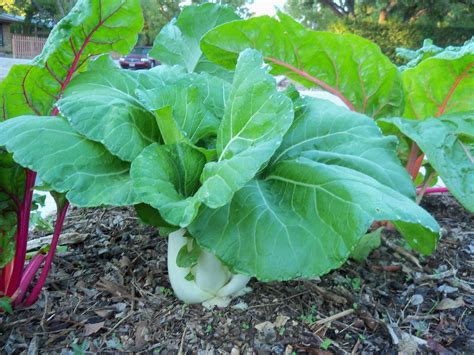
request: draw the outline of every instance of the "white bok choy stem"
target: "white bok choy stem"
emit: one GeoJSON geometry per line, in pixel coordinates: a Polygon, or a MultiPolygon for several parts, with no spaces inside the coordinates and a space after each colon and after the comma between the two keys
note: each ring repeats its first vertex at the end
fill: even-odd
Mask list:
{"type": "Polygon", "coordinates": [[[233,274],[212,254],[203,250],[200,255],[195,266],[191,268],[179,267],[176,262],[179,251],[190,242],[190,238],[185,237],[186,229],[180,229],[169,234],[168,241],[168,272],[171,285],[176,296],[187,304],[200,303],[207,307],[226,307],[230,302],[232,298],[241,295],[249,290],[246,286],[251,277],[233,274]],[[191,272],[194,276],[194,280],[185,279],[191,272]]]}

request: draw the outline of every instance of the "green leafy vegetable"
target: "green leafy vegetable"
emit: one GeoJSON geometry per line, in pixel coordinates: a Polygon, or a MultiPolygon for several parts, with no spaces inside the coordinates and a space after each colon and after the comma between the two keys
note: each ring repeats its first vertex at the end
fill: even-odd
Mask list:
{"type": "Polygon", "coordinates": [[[321,275],[343,264],[373,221],[392,220],[413,247],[425,253],[432,252],[438,237],[439,227],[432,217],[409,198],[401,194],[393,187],[406,185],[401,190],[409,191],[413,189],[409,177],[401,166],[395,167],[397,160],[393,152],[393,140],[382,136],[372,119],[334,106],[326,101],[305,99],[298,103],[299,108],[293,126],[280,145],[296,147],[294,156],[289,151],[285,157],[279,157],[279,151],[275,155],[276,159],[257,177],[236,193],[230,204],[217,209],[203,208],[189,228],[190,234],[195,237],[200,245],[216,255],[235,272],[257,277],[261,280],[280,280],[321,275]],[[387,166],[396,171],[399,179],[395,185],[388,175],[377,175],[372,171],[383,170],[387,166]],[[386,155],[384,159],[371,158],[371,152],[375,149],[386,155]],[[351,136],[354,144],[347,147],[343,143],[345,134],[351,136]],[[295,140],[296,132],[309,132],[299,135],[300,141],[295,140]],[[317,141],[326,141],[331,144],[322,144],[317,141]],[[361,158],[368,160],[359,164],[361,158]]]}
{"type": "Polygon", "coordinates": [[[214,27],[227,22],[239,19],[239,18],[230,7],[218,6],[211,4],[204,4],[201,6],[193,6],[185,7],[179,17],[168,24],[161,30],[155,40],[153,48],[150,54],[164,64],[171,65],[179,65],[185,68],[189,72],[197,72],[204,71],[227,76],[223,69],[209,62],[202,53],[200,46],[200,41],[203,35],[214,27]]]}
{"type": "Polygon", "coordinates": [[[430,163],[443,179],[450,192],[470,211],[474,213],[474,111],[458,113],[447,115],[436,118],[419,121],[398,118],[381,120],[380,124],[383,128],[388,124],[393,124],[404,134],[417,143],[424,153],[425,152],[430,163]]]}
{"type": "Polygon", "coordinates": [[[310,31],[288,16],[279,12],[279,20],[265,16],[230,22],[208,32],[201,41],[201,47],[205,55],[211,60],[229,69],[233,69],[240,52],[246,48],[255,48],[263,53],[265,61],[272,65],[272,74],[286,75],[308,87],[317,87],[336,95],[351,109],[375,117],[401,114],[403,102],[403,91],[401,79],[396,67],[383,55],[375,44],[358,36],[310,31]]]}
{"type": "Polygon", "coordinates": [[[15,160],[24,166],[38,172],[43,180],[58,192],[67,192],[68,200],[80,206],[115,205],[127,205],[137,203],[128,174],[129,165],[112,156],[103,146],[98,143],[85,139],[74,130],[65,119],[57,117],[22,116],[5,122],[0,133],[0,145],[5,145],[7,149],[14,152],[15,160]],[[44,142],[51,142],[45,146],[44,142]]]}
{"type": "MultiPolygon", "coordinates": [[[[7,209],[3,208],[0,211],[0,268],[5,267],[14,257],[16,248],[15,243],[15,236],[17,224],[17,218],[16,213],[7,209]]],[[[0,207],[2,207],[2,202],[0,202],[0,207]]]]}
{"type": "MultiPolygon", "coordinates": [[[[73,78],[88,68],[90,58],[112,51],[125,54],[134,46],[143,22],[138,0],[109,0],[105,1],[79,0],[70,13],[59,22],[52,31],[41,54],[34,59],[30,64],[13,66],[8,75],[0,85],[0,104],[2,108],[0,121],[7,121],[3,124],[16,131],[16,135],[10,135],[9,129],[0,129],[2,143],[0,143],[0,217],[1,221],[0,242],[2,259],[0,269],[0,293],[11,298],[13,307],[23,303],[28,306],[36,301],[44,284],[52,263],[58,240],[68,207],[68,203],[62,193],[52,192],[58,206],[58,217],[54,231],[51,246],[46,255],[38,254],[25,266],[27,243],[33,199],[33,190],[38,177],[35,172],[7,161],[12,159],[4,150],[4,145],[21,150],[25,147],[6,145],[7,140],[29,135],[31,131],[18,129],[23,122],[31,122],[32,127],[37,127],[36,116],[52,116],[48,119],[44,117],[37,119],[47,125],[52,121],[52,130],[46,129],[39,135],[44,140],[42,144],[22,141],[33,150],[31,155],[23,151],[24,167],[36,165],[46,169],[51,169],[50,175],[57,174],[53,180],[58,181],[58,175],[65,173],[74,175],[78,171],[66,161],[41,161],[44,157],[41,153],[42,148],[53,142],[65,143],[65,146],[55,146],[56,152],[49,151],[54,158],[73,158],[76,164],[83,167],[88,164],[84,157],[68,155],[73,149],[66,140],[72,136],[77,137],[64,120],[55,118],[58,114],[57,102],[64,94],[73,78]],[[25,300],[25,295],[34,279],[36,283],[25,300]],[[13,261],[11,257],[13,248],[13,234],[15,246],[13,261]],[[35,274],[41,269],[39,277],[35,278],[35,274]],[[16,228],[9,228],[12,223],[16,228]],[[56,137],[65,134],[60,138],[56,137]]],[[[64,175],[59,190],[64,191],[70,188],[71,182],[65,182],[64,175]]],[[[102,66],[112,67],[109,60],[98,60],[102,66]]],[[[78,184],[94,181],[95,178],[80,180],[78,184]]],[[[96,165],[93,171],[107,174],[96,165]]],[[[116,203],[117,199],[114,195],[109,201],[116,203]]],[[[71,139],[81,145],[81,139],[71,139]]],[[[82,185],[78,188],[87,191],[86,187],[82,185]]],[[[107,185],[104,190],[111,192],[107,185]]],[[[85,167],[86,174],[90,167],[85,167]]],[[[22,145],[21,140],[15,143],[22,145]]],[[[98,148],[93,151],[98,154],[98,148]]],[[[86,154],[91,151],[86,149],[86,154]]]]}
{"type": "Polygon", "coordinates": [[[423,119],[434,117],[438,117],[444,114],[465,111],[474,110],[474,102],[473,98],[474,86],[474,82],[473,78],[474,72],[474,39],[473,39],[460,48],[455,48],[449,47],[443,51],[423,61],[415,67],[404,71],[403,74],[403,80],[406,96],[404,117],[410,118],[423,119]]]}
{"type": "Polygon", "coordinates": [[[350,253],[350,258],[355,260],[360,263],[364,262],[373,250],[377,249],[381,244],[381,234],[384,228],[380,228],[372,232],[365,234],[360,240],[355,249],[350,253]]]}
{"type": "Polygon", "coordinates": [[[24,115],[48,115],[55,112],[54,105],[58,98],[62,95],[75,73],[84,70],[91,56],[112,51],[127,53],[135,44],[138,31],[143,27],[143,20],[138,0],[114,0],[102,1],[80,0],[69,14],[55,26],[48,39],[41,54],[33,60],[31,64],[13,66],[8,76],[0,85],[0,103],[3,108],[3,119],[24,115]]]}
{"type": "MultiPolygon", "coordinates": [[[[241,55],[224,115],[218,131],[216,145],[217,161],[205,164],[204,156],[196,149],[182,144],[171,148],[156,146],[148,147],[133,163],[131,172],[135,188],[142,201],[158,209],[165,220],[173,225],[187,226],[194,218],[201,202],[213,208],[222,206],[229,202],[233,194],[253,178],[278,147],[283,135],[291,124],[293,113],[290,100],[284,95],[277,92],[273,78],[267,74],[267,69],[262,67],[263,63],[260,55],[256,51],[246,50],[241,55]],[[183,175],[186,179],[184,184],[197,186],[201,178],[202,186],[197,189],[184,189],[181,185],[183,175]]],[[[196,122],[201,122],[199,115],[190,115],[196,122]]]]}
{"type": "MultiPolygon", "coordinates": [[[[87,62],[88,57],[110,50],[125,52],[132,47],[141,23],[137,0],[101,2],[82,0],[54,31],[43,54],[32,65],[16,67],[1,87],[4,118],[22,115],[0,124],[0,187],[0,220],[10,220],[18,204],[10,195],[24,193],[29,200],[36,174],[17,170],[16,162],[37,172],[47,187],[59,192],[54,194],[60,206],[59,227],[63,222],[68,205],[65,198],[79,206],[134,205],[142,220],[160,228],[162,233],[169,232],[168,268],[175,293],[185,301],[227,305],[230,296],[241,292],[252,275],[264,281],[320,276],[341,265],[351,256],[362,259],[377,240],[366,235],[374,221],[391,221],[413,248],[426,255],[435,250],[440,228],[434,219],[416,203],[416,188],[396,156],[397,138],[383,135],[373,118],[377,118],[382,128],[403,132],[426,152],[434,168],[441,174],[454,173],[448,180],[459,199],[469,199],[471,180],[459,182],[460,177],[473,175],[464,157],[472,157],[472,116],[461,112],[471,107],[467,97],[471,82],[470,47],[451,53],[446,50],[421,61],[418,66],[400,73],[375,44],[356,36],[309,31],[286,15],[241,20],[228,8],[213,4],[188,7],[158,35],[152,53],[164,65],[145,72],[121,71],[105,56],[87,62]],[[322,89],[339,97],[348,108],[337,107],[328,101],[300,97],[296,89],[279,90],[271,74],[283,74],[309,87],[322,89]],[[402,116],[407,95],[406,116],[411,117],[410,110],[426,117],[455,112],[453,116],[419,122],[400,119],[378,119],[385,116],[402,116]],[[449,75],[437,81],[443,70],[451,70],[449,75]],[[441,100],[438,106],[425,100],[441,100]]],[[[56,244],[44,255],[35,255],[30,262],[31,268],[49,268],[56,244]]],[[[5,222],[0,247],[10,249],[15,223],[5,222]]],[[[423,157],[413,147],[408,159],[412,165],[422,164],[423,157]]],[[[27,303],[39,294],[35,286],[27,303]]],[[[61,228],[55,228],[56,243],[61,228]]],[[[6,285],[0,276],[0,289],[6,285]]]]}
{"type": "Polygon", "coordinates": [[[6,297],[0,297],[0,310],[4,311],[10,314],[13,314],[13,309],[11,304],[12,302],[10,298],[6,297]]]}
{"type": "Polygon", "coordinates": [[[153,116],[140,102],[136,97],[135,92],[139,86],[139,79],[137,75],[133,75],[114,69],[104,70],[100,67],[96,70],[92,70],[82,74],[72,81],[65,93],[65,97],[59,101],[58,106],[61,115],[67,117],[72,126],[80,133],[86,136],[90,139],[104,144],[110,152],[125,161],[131,161],[148,145],[160,139],[159,131],[153,116]]]}

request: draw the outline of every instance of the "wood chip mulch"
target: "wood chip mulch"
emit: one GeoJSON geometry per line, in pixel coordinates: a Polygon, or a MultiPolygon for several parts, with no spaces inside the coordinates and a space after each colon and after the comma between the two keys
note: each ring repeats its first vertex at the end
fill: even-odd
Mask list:
{"type": "Polygon", "coordinates": [[[95,209],[73,209],[66,220],[64,232],[84,235],[79,244],[70,245],[57,256],[47,284],[39,301],[28,309],[16,310],[13,315],[0,314],[0,353],[12,354],[161,353],[268,353],[285,354],[302,353],[315,354],[344,353],[422,353],[463,354],[474,353],[474,316],[472,312],[474,301],[474,216],[462,208],[451,196],[427,196],[423,206],[432,212],[444,229],[444,234],[436,252],[431,257],[423,257],[410,250],[406,256],[396,250],[405,243],[394,233],[384,235],[389,241],[373,252],[363,264],[349,262],[343,267],[319,279],[264,284],[254,280],[249,284],[253,291],[234,300],[228,308],[208,310],[199,305],[184,305],[173,296],[168,280],[166,265],[166,239],[159,236],[155,229],[141,225],[132,210],[125,208],[95,209]]]}

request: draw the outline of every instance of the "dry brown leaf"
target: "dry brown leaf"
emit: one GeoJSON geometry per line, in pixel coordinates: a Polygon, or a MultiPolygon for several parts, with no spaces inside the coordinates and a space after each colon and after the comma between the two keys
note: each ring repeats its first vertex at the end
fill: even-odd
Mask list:
{"type": "Polygon", "coordinates": [[[436,310],[444,310],[455,309],[460,307],[465,306],[462,296],[461,296],[453,300],[449,298],[445,298],[437,305],[436,310]]]}
{"type": "Polygon", "coordinates": [[[146,345],[147,341],[147,337],[149,333],[148,327],[146,322],[139,322],[137,326],[135,332],[135,346],[137,349],[141,349],[146,345]]]}
{"type": "Polygon", "coordinates": [[[105,319],[109,318],[114,311],[109,309],[105,309],[103,310],[94,310],[94,314],[95,313],[99,316],[105,319]]]}
{"type": "Polygon", "coordinates": [[[280,315],[278,315],[274,323],[275,326],[277,327],[281,327],[285,325],[290,318],[286,316],[280,315]]]}
{"type": "Polygon", "coordinates": [[[267,331],[275,328],[275,324],[272,323],[268,321],[265,321],[256,325],[255,326],[256,329],[261,332],[265,332],[267,331]]]}
{"type": "Polygon", "coordinates": [[[100,323],[95,323],[85,324],[84,329],[84,336],[88,336],[93,334],[97,332],[101,329],[102,329],[105,323],[106,322],[98,322],[100,323]]]}

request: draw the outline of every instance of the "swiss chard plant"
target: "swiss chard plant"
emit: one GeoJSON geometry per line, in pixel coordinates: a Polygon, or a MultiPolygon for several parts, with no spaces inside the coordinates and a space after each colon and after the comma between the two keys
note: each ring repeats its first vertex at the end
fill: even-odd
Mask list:
{"type": "MultiPolygon", "coordinates": [[[[80,0],[69,14],[52,31],[41,54],[29,64],[15,65],[0,86],[1,121],[7,124],[18,116],[27,116],[40,120],[45,116],[50,116],[50,120],[61,120],[56,104],[63,96],[73,78],[79,73],[88,69],[91,58],[99,54],[114,51],[127,54],[135,43],[138,32],[142,26],[142,19],[138,0],[80,0]]],[[[61,193],[51,192],[56,199],[58,213],[52,242],[46,252],[40,252],[27,263],[26,256],[34,187],[37,183],[44,184],[43,189],[52,187],[28,164],[18,165],[4,146],[4,143],[0,143],[0,298],[8,301],[15,306],[22,304],[31,305],[37,298],[49,272],[69,203],[61,193]]],[[[54,173],[67,179],[66,171],[62,171],[61,165],[70,162],[57,160],[51,168],[54,173]]],[[[36,160],[41,161],[43,148],[48,146],[50,140],[37,140],[39,154],[36,160]]],[[[54,140],[58,142],[69,137],[56,133],[54,140]]],[[[1,128],[0,132],[4,138],[8,130],[1,128]]],[[[63,148],[56,145],[58,152],[63,148]]]]}
{"type": "Polygon", "coordinates": [[[407,161],[407,168],[415,180],[425,159],[428,163],[428,169],[419,188],[419,198],[427,191],[444,191],[440,188],[427,188],[432,180],[439,174],[449,190],[469,211],[474,212],[474,38],[461,47],[449,47],[444,50],[430,46],[423,51],[423,57],[419,54],[415,60],[416,65],[406,67],[402,74],[405,90],[405,107],[403,118],[390,118],[379,120],[379,124],[385,131],[400,134],[407,139],[410,149],[407,161]]]}
{"type": "Polygon", "coordinates": [[[397,155],[397,137],[383,134],[377,123],[391,126],[392,122],[380,118],[402,116],[405,110],[407,87],[404,75],[383,55],[375,44],[356,36],[309,31],[283,13],[276,19],[267,17],[239,20],[230,8],[212,4],[184,8],[180,16],[165,27],[157,37],[152,53],[163,65],[146,72],[121,71],[105,57],[99,57],[69,81],[51,110],[38,116],[28,112],[20,112],[0,125],[0,144],[17,163],[37,172],[47,186],[77,206],[134,205],[140,217],[169,235],[168,266],[170,280],[176,295],[188,303],[205,302],[222,305],[244,289],[251,276],[266,281],[320,276],[343,264],[375,221],[391,221],[413,248],[427,255],[435,249],[439,231],[437,222],[416,203],[416,186],[397,155]],[[347,107],[339,107],[327,101],[301,96],[293,87],[280,91],[272,75],[282,74],[309,87],[325,90],[336,96],[347,107]]]}

